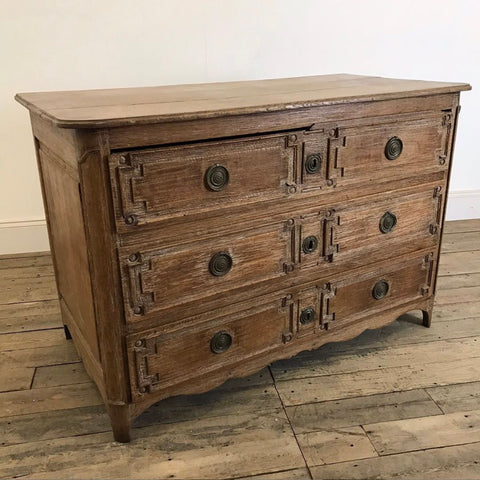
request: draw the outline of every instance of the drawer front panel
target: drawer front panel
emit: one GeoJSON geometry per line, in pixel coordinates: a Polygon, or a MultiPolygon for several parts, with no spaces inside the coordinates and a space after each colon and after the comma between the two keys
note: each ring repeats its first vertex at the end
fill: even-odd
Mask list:
{"type": "Polygon", "coordinates": [[[289,185],[292,181],[298,145],[290,145],[289,137],[282,134],[231,141],[201,143],[192,145],[113,154],[110,161],[112,186],[118,227],[120,231],[128,231],[129,227],[165,218],[210,211],[228,206],[236,206],[259,200],[269,200],[283,197],[288,193],[289,185]]]}
{"type": "Polygon", "coordinates": [[[438,186],[409,196],[392,197],[373,204],[350,209],[339,208],[339,224],[336,229],[336,241],[338,246],[337,257],[338,261],[344,260],[363,251],[380,248],[391,249],[397,248],[394,244],[413,242],[417,249],[426,248],[437,243],[442,206],[442,187],[438,186]]]}
{"type": "Polygon", "coordinates": [[[127,249],[121,252],[122,274],[127,313],[131,320],[141,319],[142,315],[176,306],[176,305],[218,294],[233,289],[285,275],[287,266],[291,264],[291,244],[292,240],[291,227],[287,221],[259,229],[250,231],[240,236],[232,236],[218,237],[210,241],[164,249],[133,252],[127,249]]]}
{"type": "Polygon", "coordinates": [[[366,186],[373,181],[380,181],[417,175],[419,171],[427,169],[446,170],[450,154],[451,137],[453,129],[453,114],[446,112],[425,113],[421,118],[408,121],[373,125],[326,125],[318,131],[306,132],[303,137],[304,145],[303,168],[300,191],[332,188],[346,186],[366,186]],[[315,174],[307,174],[306,163],[314,154],[321,159],[322,168],[315,174]]]}
{"type": "Polygon", "coordinates": [[[200,375],[275,349],[282,345],[285,337],[291,338],[290,323],[290,310],[284,307],[281,299],[271,303],[258,306],[254,309],[214,321],[206,325],[163,334],[155,331],[128,336],[127,342],[130,362],[133,395],[137,396],[192,379],[200,375]]]}
{"type": "Polygon", "coordinates": [[[296,226],[297,236],[293,269],[300,267],[304,269],[312,267],[327,269],[342,269],[353,268],[394,256],[434,246],[438,243],[443,202],[443,190],[441,186],[428,188],[418,193],[407,195],[392,194],[387,198],[373,203],[344,206],[331,205],[331,208],[322,209],[318,214],[295,217],[292,221],[296,226]]]}
{"type": "Polygon", "coordinates": [[[430,296],[432,292],[432,279],[435,272],[435,260],[434,251],[412,260],[394,264],[390,267],[384,267],[375,272],[356,277],[352,276],[338,281],[333,280],[328,286],[328,290],[331,294],[329,301],[329,312],[332,326],[348,323],[356,319],[418,299],[430,296]]]}
{"type": "Polygon", "coordinates": [[[352,322],[357,319],[413,301],[431,296],[432,290],[432,280],[435,270],[435,261],[434,251],[425,255],[402,262],[394,262],[389,266],[384,264],[376,269],[357,275],[332,276],[323,284],[302,291],[291,299],[293,318],[293,329],[297,337],[317,333],[352,322]],[[310,322],[305,322],[305,311],[310,311],[310,322]],[[302,312],[304,319],[302,323],[302,312]]]}

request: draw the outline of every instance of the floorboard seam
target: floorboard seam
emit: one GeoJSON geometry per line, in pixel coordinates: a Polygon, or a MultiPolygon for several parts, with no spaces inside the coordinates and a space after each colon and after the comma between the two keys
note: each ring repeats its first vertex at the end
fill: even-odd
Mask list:
{"type": "Polygon", "coordinates": [[[9,332],[0,332],[0,336],[12,334],[17,334],[28,333],[45,331],[58,330],[59,330],[63,327],[60,326],[56,326],[58,327],[50,327],[37,329],[29,330],[25,330],[9,332]]]}
{"type": "MultiPolygon", "coordinates": [[[[425,387],[417,387],[409,389],[395,390],[391,390],[384,392],[379,392],[371,394],[360,395],[336,398],[314,402],[308,402],[296,404],[289,404],[288,407],[295,407],[303,405],[308,405],[327,402],[358,398],[369,397],[379,395],[383,395],[391,393],[407,392],[409,391],[425,389],[442,387],[454,385],[463,385],[471,383],[476,383],[480,381],[480,377],[479,380],[466,382],[454,383],[443,385],[436,385],[425,387]]],[[[420,418],[425,418],[423,417],[417,417],[420,418]]]]}
{"type": "MultiPolygon", "coordinates": [[[[470,445],[479,445],[480,447],[480,442],[477,441],[473,442],[469,442],[461,444],[447,445],[438,447],[434,447],[409,451],[403,452],[399,452],[388,454],[384,454],[377,457],[369,457],[352,460],[348,460],[326,464],[321,465],[317,465],[311,466],[319,468],[328,466],[333,465],[339,465],[349,463],[360,462],[365,460],[369,460],[377,458],[382,459],[380,458],[395,456],[399,456],[411,453],[425,452],[433,450],[438,450],[447,448],[463,446],[470,445]]],[[[373,477],[376,478],[384,478],[382,477],[373,477]]],[[[477,476],[473,478],[478,478],[477,476]]]]}
{"type": "MultiPolygon", "coordinates": [[[[448,254],[463,253],[464,253],[465,251],[460,252],[454,252],[456,251],[448,252],[442,252],[444,251],[440,252],[444,255],[448,254]]],[[[467,251],[465,252],[472,252],[477,251],[475,248],[471,250],[465,250],[467,251]]]]}
{"type": "MultiPolygon", "coordinates": [[[[476,319],[480,318],[480,316],[479,315],[467,316],[459,318],[439,319],[435,319],[435,312],[434,310],[434,315],[432,321],[432,323],[436,323],[449,322],[460,320],[476,319]]],[[[468,337],[458,337],[459,338],[470,338],[468,337]]],[[[420,342],[423,343],[430,343],[428,342],[420,342]]],[[[453,340],[457,338],[457,337],[454,338],[451,339],[453,340]]],[[[478,336],[476,335],[471,335],[474,336],[478,336]]],[[[434,341],[439,341],[437,340],[436,340],[434,341]]]]}
{"type": "MultiPolygon", "coordinates": [[[[254,477],[280,473],[289,472],[299,469],[303,467],[297,467],[292,469],[293,468],[279,470],[275,470],[259,473],[254,475],[254,477]]],[[[245,478],[250,478],[251,476],[246,477],[243,475],[239,476],[228,477],[221,480],[235,480],[245,478]]]]}
{"type": "MultiPolygon", "coordinates": [[[[424,343],[428,343],[437,342],[442,339],[435,338],[433,339],[420,342],[411,342],[395,344],[395,347],[400,347],[410,345],[420,345],[424,343]]],[[[369,347],[361,347],[357,348],[353,347],[345,350],[336,350],[335,352],[339,354],[354,352],[362,350],[366,350],[370,351],[369,347]]],[[[475,337],[479,336],[479,332],[473,334],[460,337],[447,337],[442,340],[457,340],[475,337]]],[[[378,347],[379,349],[383,349],[392,348],[392,346],[385,347],[378,347]]],[[[473,316],[475,317],[469,317],[465,319],[472,318],[480,318],[477,316],[473,316]]],[[[448,320],[438,322],[448,322],[448,320]]]]}
{"type": "Polygon", "coordinates": [[[34,381],[36,374],[37,371],[37,367],[34,367],[34,369],[30,384],[29,389],[32,390],[34,381]]]}
{"type": "MultiPolygon", "coordinates": [[[[343,350],[335,350],[335,354],[353,353],[364,350],[371,351],[376,349],[379,350],[384,350],[390,348],[394,348],[401,347],[409,345],[420,345],[424,343],[429,343],[443,341],[453,341],[475,337],[480,336],[480,332],[471,332],[473,333],[468,335],[457,337],[445,337],[426,339],[423,341],[407,341],[404,343],[393,344],[385,346],[375,347],[372,348],[367,346],[355,347],[350,347],[343,350]]],[[[480,318],[478,315],[470,317],[464,317],[452,320],[454,321],[480,318]]],[[[453,321],[450,319],[446,320],[438,320],[438,323],[445,323],[451,321],[453,321]]],[[[437,323],[433,319],[432,324],[437,323]]],[[[460,302],[457,304],[466,303],[464,302],[460,302]]],[[[419,323],[416,325],[421,326],[421,324],[419,323]]],[[[317,351],[321,351],[322,347],[321,348],[317,351]]],[[[411,338],[414,340],[414,337],[411,338]]]]}
{"type": "MultiPolygon", "coordinates": [[[[440,410],[444,416],[446,413],[442,407],[438,404],[430,394],[428,391],[428,388],[432,388],[432,387],[428,387],[427,388],[423,388],[423,390],[426,394],[440,410]]],[[[448,386],[455,385],[457,384],[448,384],[448,386]]],[[[466,382],[469,383],[476,383],[474,382],[466,382]]],[[[437,388],[435,387],[433,387],[433,388],[437,388]]]]}
{"type": "MultiPolygon", "coordinates": [[[[372,353],[378,353],[389,349],[393,350],[400,349],[407,345],[421,345],[424,343],[455,343],[459,340],[464,340],[462,339],[469,338],[480,337],[480,332],[472,332],[473,334],[466,337],[457,337],[435,338],[428,341],[402,344],[397,344],[371,347],[367,346],[363,347],[352,347],[351,349],[343,350],[337,350],[333,353],[328,355],[329,358],[337,356],[345,356],[345,353],[348,354],[351,352],[353,354],[357,354],[357,352],[365,350],[372,353]]],[[[469,317],[470,318],[480,318],[479,316],[469,317]]],[[[438,363],[436,362],[427,362],[430,363],[438,363]]],[[[368,369],[364,371],[372,370],[373,369],[368,369]]],[[[332,374],[326,374],[329,375],[335,375],[334,373],[332,374]]],[[[387,368],[394,368],[392,367],[384,367],[387,368]]],[[[347,372],[351,374],[351,371],[347,372]]],[[[321,350],[321,346],[320,348],[319,353],[321,350]]]]}
{"type": "MultiPolygon", "coordinates": [[[[448,274],[440,274],[439,273],[438,278],[443,278],[450,277],[476,274],[480,273],[480,271],[467,271],[465,272],[459,272],[448,274]]],[[[471,285],[473,286],[463,287],[457,287],[456,289],[473,288],[475,288],[479,285],[471,285]]],[[[455,288],[450,289],[455,290],[455,288]]]]}
{"type": "MultiPolygon", "coordinates": [[[[477,440],[473,442],[457,443],[446,445],[429,447],[403,451],[399,452],[386,453],[378,456],[381,458],[384,457],[388,457],[397,455],[401,455],[418,452],[427,452],[433,450],[442,449],[452,447],[458,447],[468,445],[480,444],[477,440]]],[[[337,462],[340,463],[345,463],[343,462],[337,462]]]]}
{"type": "Polygon", "coordinates": [[[274,387],[289,425],[300,452],[303,459],[309,475],[312,480],[313,476],[311,472],[310,467],[306,459],[303,451],[301,447],[287,411],[286,407],[277,388],[276,380],[269,364],[268,370],[272,378],[274,387]]]}
{"type": "MultiPolygon", "coordinates": [[[[376,453],[378,457],[381,457],[381,455],[378,451],[376,447],[372,441],[368,433],[365,429],[363,425],[359,425],[362,430],[365,434],[365,435],[369,442],[372,447],[376,453]]],[[[368,457],[371,458],[375,458],[373,457],[368,457]]]]}
{"type": "MultiPolygon", "coordinates": [[[[321,375],[310,375],[299,377],[294,377],[282,379],[278,380],[281,382],[304,379],[339,376],[341,375],[371,372],[394,369],[412,366],[409,364],[404,364],[406,365],[389,366],[381,368],[373,368],[361,370],[350,370],[342,372],[325,374],[321,375]]],[[[414,366],[427,366],[433,364],[447,364],[465,359],[466,358],[473,359],[480,358],[480,355],[474,355],[472,356],[466,356],[452,360],[444,362],[436,362],[418,363],[414,366]]]]}
{"type": "Polygon", "coordinates": [[[35,303],[52,302],[50,301],[58,300],[58,297],[51,297],[53,298],[37,299],[23,300],[10,302],[2,303],[0,303],[0,307],[5,306],[20,305],[28,303],[28,304],[35,303]]]}

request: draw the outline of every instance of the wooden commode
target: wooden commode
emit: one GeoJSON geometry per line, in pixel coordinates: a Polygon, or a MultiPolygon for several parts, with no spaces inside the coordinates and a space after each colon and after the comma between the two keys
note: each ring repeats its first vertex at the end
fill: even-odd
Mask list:
{"type": "Polygon", "coordinates": [[[123,89],[17,94],[16,99],[30,110],[63,322],[108,408],[116,441],[129,442],[131,421],[149,406],[165,397],[206,391],[233,377],[248,375],[272,362],[330,342],[348,339],[369,328],[382,327],[407,311],[422,310],[424,326],[430,326],[453,145],[459,109],[459,91],[471,89],[468,84],[399,80],[341,74],[287,79],[123,89]]]}

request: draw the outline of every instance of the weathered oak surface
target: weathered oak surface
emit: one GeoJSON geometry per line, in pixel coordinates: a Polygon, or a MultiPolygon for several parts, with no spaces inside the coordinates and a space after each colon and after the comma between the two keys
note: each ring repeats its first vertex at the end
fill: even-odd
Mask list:
{"type": "Polygon", "coordinates": [[[468,84],[394,79],[343,74],[307,77],[235,82],[101,90],[31,93],[17,94],[17,100],[29,108],[48,117],[59,126],[74,127],[131,125],[137,123],[164,121],[174,118],[191,119],[218,117],[233,112],[237,114],[268,112],[355,101],[375,100],[421,96],[427,93],[441,94],[471,89],[468,84]]]}

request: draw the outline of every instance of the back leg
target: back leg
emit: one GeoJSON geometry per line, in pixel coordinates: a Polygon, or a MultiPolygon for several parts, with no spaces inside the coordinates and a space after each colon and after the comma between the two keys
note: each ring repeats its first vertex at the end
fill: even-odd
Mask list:
{"type": "Polygon", "coordinates": [[[64,325],[64,330],[65,336],[67,340],[71,340],[72,338],[71,334],[67,325],[64,325]]]}
{"type": "Polygon", "coordinates": [[[422,310],[423,324],[425,327],[430,328],[432,319],[432,309],[428,309],[430,310],[422,310]]]}

